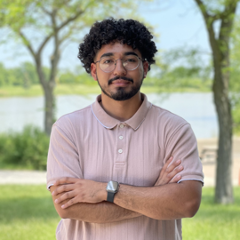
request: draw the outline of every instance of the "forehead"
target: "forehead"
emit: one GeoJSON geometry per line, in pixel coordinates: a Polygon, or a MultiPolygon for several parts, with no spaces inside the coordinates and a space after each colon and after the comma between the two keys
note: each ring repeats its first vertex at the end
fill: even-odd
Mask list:
{"type": "Polygon", "coordinates": [[[139,50],[138,49],[134,49],[130,46],[126,44],[118,43],[120,42],[116,42],[114,43],[110,43],[102,46],[100,50],[97,53],[95,58],[97,59],[97,60],[101,58],[102,56],[103,55],[108,53],[113,55],[115,58],[115,56],[118,57],[124,56],[124,54],[131,52],[133,52],[139,56],[140,58],[141,56],[141,54],[139,50]]]}

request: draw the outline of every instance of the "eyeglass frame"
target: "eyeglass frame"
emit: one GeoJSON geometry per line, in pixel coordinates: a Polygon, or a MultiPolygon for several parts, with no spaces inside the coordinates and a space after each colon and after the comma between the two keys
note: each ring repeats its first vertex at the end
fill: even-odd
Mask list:
{"type": "MultiPolygon", "coordinates": [[[[124,69],[128,71],[132,71],[138,68],[140,64],[140,61],[138,65],[138,66],[133,69],[130,70],[125,68],[123,65],[122,59],[121,58],[117,58],[119,59],[114,60],[114,64],[115,66],[113,70],[107,72],[105,71],[99,66],[102,71],[106,73],[109,73],[115,70],[116,66],[118,60],[121,60],[122,65],[124,69]]],[[[142,62],[146,61],[142,59],[137,55],[133,54],[132,54],[132,55],[136,57],[142,62]]],[[[99,62],[106,56],[104,56],[100,58],[101,59],[95,62],[92,63],[97,64],[95,63],[99,62]]]]}

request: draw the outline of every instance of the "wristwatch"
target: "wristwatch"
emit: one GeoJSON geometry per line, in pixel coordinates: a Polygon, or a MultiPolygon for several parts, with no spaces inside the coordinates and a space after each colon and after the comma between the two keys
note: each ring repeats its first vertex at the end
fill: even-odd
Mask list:
{"type": "Polygon", "coordinates": [[[107,197],[107,201],[113,203],[114,197],[117,192],[118,192],[119,188],[119,183],[116,181],[109,181],[107,185],[106,190],[108,193],[107,197]]]}

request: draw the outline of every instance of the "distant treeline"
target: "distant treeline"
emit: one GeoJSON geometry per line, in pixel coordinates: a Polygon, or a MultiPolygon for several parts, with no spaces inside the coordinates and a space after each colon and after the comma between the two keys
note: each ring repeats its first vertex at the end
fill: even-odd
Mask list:
{"type": "Polygon", "coordinates": [[[5,68],[3,64],[1,62],[0,65],[0,86],[20,86],[27,87],[32,84],[37,84],[39,83],[34,66],[33,65],[29,63],[25,63],[20,66],[21,67],[11,68],[5,68]]]}
{"type": "MultiPolygon", "coordinates": [[[[170,70],[172,71],[160,71],[155,65],[147,77],[144,81],[143,84],[147,86],[159,86],[164,88],[179,89],[197,89],[206,91],[211,89],[211,80],[202,77],[197,70],[187,68],[182,66],[170,70]]],[[[7,68],[0,62],[0,87],[9,86],[21,86],[28,89],[31,85],[39,84],[39,82],[35,67],[32,63],[28,62],[24,62],[19,67],[11,68],[7,68]]],[[[56,81],[57,84],[77,84],[75,83],[90,85],[94,83],[93,78],[80,67],[75,70],[64,70],[60,69],[56,81]]],[[[44,69],[44,73],[47,77],[50,73],[50,69],[46,67],[44,69]]]]}
{"type": "MultiPolygon", "coordinates": [[[[3,86],[21,86],[25,88],[27,88],[31,86],[32,85],[39,84],[38,76],[37,75],[35,66],[31,63],[27,62],[23,63],[18,67],[12,68],[6,68],[1,62],[0,65],[0,87],[3,86]]],[[[62,71],[60,71],[56,80],[57,83],[74,83],[91,84],[92,80],[91,76],[90,76],[86,73],[79,73],[79,71],[76,73],[66,70],[62,71]]],[[[50,69],[46,67],[44,67],[44,73],[47,77],[50,73],[50,69]]]]}

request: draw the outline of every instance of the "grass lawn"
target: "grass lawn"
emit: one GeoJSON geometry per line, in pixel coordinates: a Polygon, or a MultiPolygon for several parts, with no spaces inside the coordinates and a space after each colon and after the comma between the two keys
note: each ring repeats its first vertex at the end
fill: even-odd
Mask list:
{"type": "Polygon", "coordinates": [[[54,208],[51,197],[50,193],[46,189],[45,185],[35,185],[37,186],[29,185],[0,185],[0,240],[48,240],[55,239],[55,231],[58,223],[60,219],[57,214],[54,208]]]}
{"type": "MultiPolygon", "coordinates": [[[[100,94],[100,89],[97,83],[95,83],[91,85],[77,84],[57,84],[55,90],[55,95],[79,95],[96,94],[100,94]]],[[[0,97],[13,97],[17,96],[22,97],[28,97],[41,96],[43,95],[43,91],[40,85],[33,85],[30,88],[26,89],[22,88],[24,87],[16,86],[4,86],[0,88],[0,97]]],[[[209,92],[209,89],[204,87],[198,88],[189,88],[185,87],[184,89],[175,89],[177,88],[172,89],[153,86],[146,86],[142,85],[141,92],[148,94],[149,93],[168,92],[209,92]]]]}
{"type": "Polygon", "coordinates": [[[234,190],[235,203],[232,205],[222,205],[214,204],[213,199],[214,193],[214,189],[209,187],[203,187],[203,193],[202,202],[199,210],[195,217],[191,219],[183,219],[183,239],[186,240],[239,240],[240,238],[240,187],[235,187],[234,190]]]}
{"type": "MultiPolygon", "coordinates": [[[[54,208],[50,194],[43,185],[37,186],[29,185],[0,185],[0,240],[55,240],[55,230],[59,220],[60,220],[54,208]]],[[[203,194],[202,203],[199,211],[195,217],[191,219],[183,219],[183,240],[236,240],[240,239],[240,232],[239,228],[240,224],[240,187],[234,188],[235,198],[235,203],[232,205],[223,206],[214,204],[213,199],[214,189],[205,187],[207,188],[203,188],[203,194]]]]}
{"type": "MultiPolygon", "coordinates": [[[[63,95],[76,94],[83,95],[90,94],[94,94],[101,93],[97,84],[91,86],[80,84],[57,84],[55,91],[54,90],[55,95],[63,95]]],[[[25,89],[20,86],[6,86],[1,88],[0,91],[0,97],[13,97],[17,96],[22,97],[30,97],[41,96],[43,95],[43,91],[41,86],[39,85],[32,85],[29,89],[25,89]]]]}

